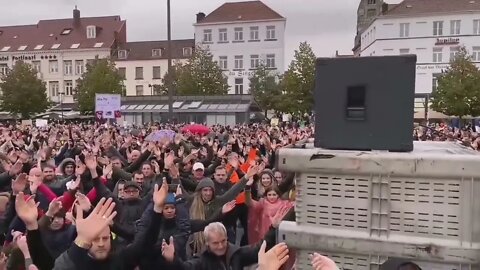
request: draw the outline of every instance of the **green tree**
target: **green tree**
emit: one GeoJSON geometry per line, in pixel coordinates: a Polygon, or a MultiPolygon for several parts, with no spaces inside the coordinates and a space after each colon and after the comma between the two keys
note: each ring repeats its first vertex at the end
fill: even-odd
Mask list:
{"type": "Polygon", "coordinates": [[[87,70],[77,82],[77,85],[75,95],[78,102],[80,112],[84,114],[88,112],[93,112],[95,108],[95,93],[110,94],[124,94],[124,88],[122,75],[117,70],[114,62],[108,59],[97,59],[91,64],[87,64],[87,70]]]}
{"type": "Polygon", "coordinates": [[[450,67],[446,69],[446,71],[439,76],[437,89],[432,93],[431,104],[431,108],[436,111],[451,116],[456,116],[460,118],[468,115],[473,116],[480,116],[480,71],[471,60],[471,58],[465,48],[461,48],[459,52],[456,56],[450,63],[450,67]]]}
{"type": "Polygon", "coordinates": [[[37,76],[37,72],[30,65],[18,60],[11,70],[8,70],[6,74],[0,77],[0,81],[1,97],[0,106],[2,110],[7,111],[13,114],[20,114],[23,119],[29,119],[35,114],[43,112],[51,105],[47,97],[46,88],[45,83],[40,80],[37,76]]]}
{"type": "Polygon", "coordinates": [[[228,87],[227,77],[224,75],[217,62],[213,60],[212,54],[207,50],[197,46],[192,56],[185,65],[178,63],[172,67],[172,74],[166,74],[163,81],[162,92],[168,93],[168,85],[172,84],[174,90],[176,95],[223,95],[228,93],[229,85],[228,87]]]}
{"type": "Polygon", "coordinates": [[[280,100],[282,93],[279,84],[276,79],[277,79],[278,75],[270,69],[269,69],[263,64],[265,63],[261,63],[254,73],[250,80],[249,87],[250,85],[250,93],[254,98],[254,99],[261,109],[263,109],[266,118],[268,110],[273,110],[278,111],[278,103],[280,100]]]}
{"type": "Polygon", "coordinates": [[[285,72],[282,84],[284,90],[284,94],[282,101],[279,105],[282,112],[289,113],[296,115],[301,115],[305,113],[310,113],[312,110],[314,101],[313,94],[315,83],[315,67],[316,57],[310,45],[306,42],[301,42],[298,50],[295,50],[294,59],[289,66],[289,69],[285,72]]]}

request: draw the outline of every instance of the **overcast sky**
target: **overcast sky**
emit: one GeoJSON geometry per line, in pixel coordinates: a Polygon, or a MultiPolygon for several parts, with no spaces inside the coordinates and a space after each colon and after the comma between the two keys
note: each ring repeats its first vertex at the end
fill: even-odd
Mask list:
{"type": "MultiPolygon", "coordinates": [[[[9,8],[0,8],[0,26],[5,25],[33,24],[42,19],[64,18],[72,16],[73,7],[77,4],[82,16],[118,15],[127,20],[127,39],[130,41],[166,39],[166,0],[20,0],[16,1],[8,0],[0,0],[0,6],[9,8]]],[[[356,11],[360,0],[262,0],[268,5],[287,19],[286,42],[286,59],[288,64],[292,58],[294,51],[302,41],[308,41],[312,46],[317,56],[334,56],[337,49],[341,54],[349,54],[353,45],[356,23],[356,11]]],[[[222,4],[226,0],[171,0],[172,8],[172,38],[193,38],[193,24],[195,20],[195,14],[201,11],[207,14],[222,4]]],[[[397,3],[401,0],[390,0],[389,3],[397,3]]]]}

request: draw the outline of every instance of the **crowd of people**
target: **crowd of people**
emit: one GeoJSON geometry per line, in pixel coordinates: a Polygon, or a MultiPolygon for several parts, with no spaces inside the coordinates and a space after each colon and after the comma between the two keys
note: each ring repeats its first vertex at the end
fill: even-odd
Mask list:
{"type": "Polygon", "coordinates": [[[413,135],[414,140],[419,141],[444,141],[457,142],[462,144],[475,150],[480,151],[480,135],[477,129],[471,125],[467,125],[462,128],[458,128],[450,126],[445,123],[432,123],[434,124],[418,126],[414,128],[413,135]]]}
{"type": "MultiPolygon", "coordinates": [[[[276,243],[275,234],[280,222],[285,219],[294,220],[295,189],[294,176],[275,169],[276,149],[313,137],[313,128],[288,125],[278,127],[256,124],[231,127],[211,126],[208,133],[185,132],[180,125],[157,124],[131,129],[105,124],[55,124],[40,128],[18,124],[0,126],[0,227],[3,246],[0,261],[0,269],[59,269],[246,269],[253,266],[263,270],[291,269],[296,257],[284,243],[276,243]]],[[[313,269],[337,269],[333,261],[319,254],[312,254],[313,269]]]]}

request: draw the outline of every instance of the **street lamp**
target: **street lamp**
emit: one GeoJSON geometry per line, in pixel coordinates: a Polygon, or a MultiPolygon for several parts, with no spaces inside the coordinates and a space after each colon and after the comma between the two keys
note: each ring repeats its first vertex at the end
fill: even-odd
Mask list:
{"type": "MultiPolygon", "coordinates": [[[[171,74],[172,70],[172,54],[171,49],[172,51],[171,36],[171,23],[170,4],[170,0],[167,0],[167,35],[168,39],[167,46],[168,68],[168,74],[172,75],[171,74]]],[[[173,119],[173,94],[172,83],[168,82],[168,109],[169,114],[168,118],[171,122],[173,119]]]]}
{"type": "Polygon", "coordinates": [[[63,92],[59,92],[58,95],[59,93],[60,101],[61,117],[63,123],[64,118],[63,105],[63,97],[65,93],[63,92]]]}
{"type": "Polygon", "coordinates": [[[147,86],[151,88],[151,96],[153,96],[153,88],[156,86],[154,85],[150,84],[147,86]]]}

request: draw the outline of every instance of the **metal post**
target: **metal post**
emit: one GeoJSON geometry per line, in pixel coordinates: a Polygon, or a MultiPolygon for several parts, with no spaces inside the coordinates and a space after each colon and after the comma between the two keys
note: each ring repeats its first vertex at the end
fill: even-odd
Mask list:
{"type": "MultiPolygon", "coordinates": [[[[167,0],[167,31],[168,41],[167,46],[168,68],[168,73],[171,77],[172,73],[172,58],[171,29],[171,21],[170,0],[167,0]]],[[[169,121],[173,121],[173,84],[170,80],[168,83],[168,107],[169,111],[168,116],[169,121]]]]}

